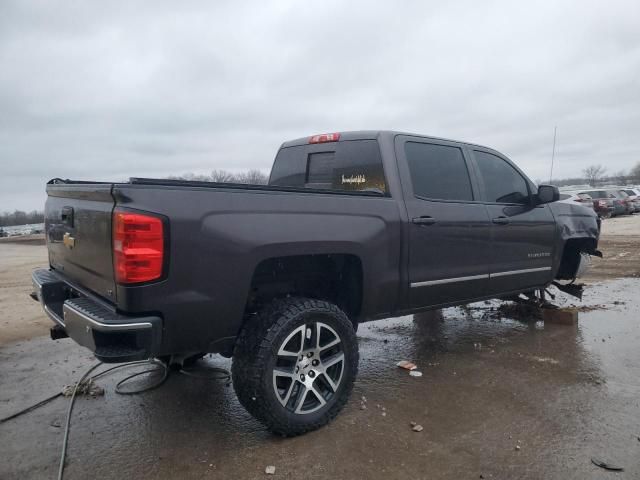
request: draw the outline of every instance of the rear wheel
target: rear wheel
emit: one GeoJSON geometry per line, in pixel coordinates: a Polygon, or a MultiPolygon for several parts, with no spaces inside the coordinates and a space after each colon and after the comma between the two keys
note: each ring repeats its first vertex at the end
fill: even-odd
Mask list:
{"type": "Polygon", "coordinates": [[[340,309],[329,302],[305,298],[290,298],[275,301],[260,314],[257,319],[246,324],[238,340],[234,354],[232,369],[233,384],[240,402],[252,415],[262,422],[274,433],[285,436],[294,436],[319,428],[333,419],[345,405],[352,390],[358,363],[358,347],[353,325],[340,309]]]}

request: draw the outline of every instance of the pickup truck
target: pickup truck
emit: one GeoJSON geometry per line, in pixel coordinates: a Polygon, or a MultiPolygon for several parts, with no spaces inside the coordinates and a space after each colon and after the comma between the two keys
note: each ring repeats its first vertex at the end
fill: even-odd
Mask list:
{"type": "Polygon", "coordinates": [[[119,184],[55,179],[48,182],[45,218],[49,268],[33,272],[34,294],[53,321],[52,338],[70,337],[106,363],[156,358],[182,364],[210,352],[232,357],[232,381],[243,407],[278,435],[293,436],[318,428],[333,419],[347,402],[358,370],[358,323],[492,298],[506,298],[538,291],[562,280],[575,280],[587,255],[596,255],[600,224],[593,210],[560,202],[556,186],[536,186],[513,162],[497,151],[479,145],[390,131],[362,131],[316,135],[283,143],[276,156],[267,186],[137,178],[119,184]]]}

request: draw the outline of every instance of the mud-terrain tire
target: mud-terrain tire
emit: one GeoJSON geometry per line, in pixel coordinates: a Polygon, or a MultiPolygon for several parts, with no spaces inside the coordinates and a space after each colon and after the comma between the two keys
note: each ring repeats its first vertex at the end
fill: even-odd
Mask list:
{"type": "Polygon", "coordinates": [[[241,404],[273,433],[283,436],[295,436],[317,429],[331,421],[345,405],[351,393],[358,368],[359,357],[357,340],[352,322],[336,305],[320,300],[297,297],[275,300],[254,318],[247,321],[240,334],[235,347],[232,366],[232,378],[235,391],[241,404]]]}

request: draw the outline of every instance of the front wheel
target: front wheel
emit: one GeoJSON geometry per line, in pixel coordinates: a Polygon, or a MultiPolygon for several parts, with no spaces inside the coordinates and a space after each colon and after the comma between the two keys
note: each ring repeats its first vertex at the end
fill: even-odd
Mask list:
{"type": "Polygon", "coordinates": [[[242,330],[235,349],[232,367],[233,384],[240,403],[255,417],[275,433],[284,436],[294,436],[319,428],[333,419],[345,405],[350,395],[357,372],[359,358],[357,340],[352,323],[338,307],[326,301],[304,298],[289,298],[274,301],[253,321],[249,321],[242,330]]]}

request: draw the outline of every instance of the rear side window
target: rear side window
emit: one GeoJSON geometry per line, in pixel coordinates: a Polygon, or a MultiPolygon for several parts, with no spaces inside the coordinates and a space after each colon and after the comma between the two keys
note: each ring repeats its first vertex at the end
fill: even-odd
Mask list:
{"type": "Polygon", "coordinates": [[[466,201],[473,201],[473,196],[469,173],[462,152],[460,148],[433,144],[414,142],[406,142],[405,147],[405,152],[410,172],[414,192],[416,196],[432,199],[466,201]]]}
{"type": "Polygon", "coordinates": [[[306,188],[376,192],[385,194],[387,189],[379,147],[377,140],[355,140],[330,143],[297,146],[282,148],[278,153],[272,171],[269,184],[276,186],[285,186],[306,188]]]}
{"type": "Polygon", "coordinates": [[[530,202],[527,184],[522,175],[503,159],[495,155],[486,152],[478,151],[474,151],[474,155],[476,159],[480,173],[484,182],[485,190],[486,200],[490,202],[501,203],[510,203],[527,204],[530,202]]]}

